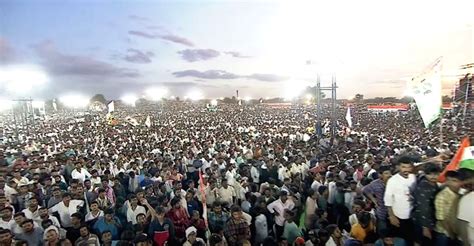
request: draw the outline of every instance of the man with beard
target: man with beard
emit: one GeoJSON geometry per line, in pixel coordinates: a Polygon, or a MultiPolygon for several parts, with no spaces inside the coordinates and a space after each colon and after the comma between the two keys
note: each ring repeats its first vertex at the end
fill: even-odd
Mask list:
{"type": "Polygon", "coordinates": [[[19,234],[16,238],[27,241],[29,246],[30,245],[36,245],[41,246],[43,243],[43,229],[40,227],[35,227],[33,220],[29,219],[27,219],[21,224],[22,230],[23,228],[23,233],[19,234]]]}
{"type": "Polygon", "coordinates": [[[397,236],[406,240],[408,245],[413,245],[413,231],[414,227],[410,215],[414,205],[412,194],[416,185],[416,176],[412,173],[413,169],[413,162],[411,158],[403,155],[398,161],[399,165],[399,172],[388,180],[384,197],[384,202],[388,210],[389,218],[393,233],[397,236]]]}

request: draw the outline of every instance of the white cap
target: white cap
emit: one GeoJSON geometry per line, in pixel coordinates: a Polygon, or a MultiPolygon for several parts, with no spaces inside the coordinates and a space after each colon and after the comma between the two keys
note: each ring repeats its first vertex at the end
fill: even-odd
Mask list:
{"type": "Polygon", "coordinates": [[[187,228],[185,232],[186,236],[187,239],[191,233],[197,233],[197,229],[193,226],[192,226],[188,228],[187,228]]]}

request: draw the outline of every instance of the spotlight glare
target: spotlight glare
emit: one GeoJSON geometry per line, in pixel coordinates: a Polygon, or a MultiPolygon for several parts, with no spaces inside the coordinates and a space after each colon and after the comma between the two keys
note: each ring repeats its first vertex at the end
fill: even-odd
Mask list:
{"type": "Polygon", "coordinates": [[[163,98],[168,94],[168,90],[166,88],[162,87],[153,87],[148,89],[147,88],[146,93],[145,91],[147,97],[152,100],[157,101],[161,100],[163,98]]]}
{"type": "Polygon", "coordinates": [[[89,100],[84,96],[76,94],[69,94],[71,95],[66,95],[59,98],[59,101],[65,105],[65,106],[73,108],[79,108],[87,106],[87,105],[89,102],[89,100]]]}
{"type": "Polygon", "coordinates": [[[5,89],[9,92],[15,94],[24,94],[29,92],[35,89],[39,89],[43,85],[49,81],[49,78],[45,72],[40,68],[35,66],[29,65],[18,65],[10,66],[2,67],[0,73],[0,84],[3,84],[5,89]]]}
{"type": "Polygon", "coordinates": [[[297,84],[293,83],[289,84],[286,85],[285,88],[283,92],[284,94],[284,98],[286,101],[290,101],[300,96],[303,91],[304,91],[304,87],[303,85],[299,86],[297,84]]]}
{"type": "Polygon", "coordinates": [[[121,99],[124,103],[132,106],[135,106],[136,101],[138,100],[137,96],[136,96],[132,94],[128,94],[123,96],[122,95],[121,99]]]}
{"type": "Polygon", "coordinates": [[[203,94],[199,91],[197,90],[193,90],[195,91],[191,91],[187,94],[186,98],[189,98],[191,100],[196,101],[200,100],[204,98],[203,94]]]}

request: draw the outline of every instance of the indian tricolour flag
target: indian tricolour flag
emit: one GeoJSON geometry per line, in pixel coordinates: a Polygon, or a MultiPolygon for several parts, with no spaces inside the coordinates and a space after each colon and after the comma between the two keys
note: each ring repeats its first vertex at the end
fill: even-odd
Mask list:
{"type": "Polygon", "coordinates": [[[466,148],[464,148],[462,158],[460,161],[459,166],[461,168],[467,168],[473,170],[474,170],[474,146],[470,146],[466,148]]]}
{"type": "MultiPolygon", "coordinates": [[[[472,146],[470,146],[470,142],[469,137],[464,137],[461,143],[459,148],[452,159],[450,163],[448,164],[440,175],[438,179],[439,182],[444,183],[446,179],[445,175],[447,171],[453,171],[458,169],[462,166],[460,166],[461,162],[465,159],[464,154],[467,149],[471,149],[472,150],[472,146]]],[[[469,159],[469,158],[466,158],[466,165],[465,163],[466,167],[469,159]]],[[[472,164],[472,151],[471,153],[470,157],[472,164]]],[[[466,153],[466,157],[468,156],[466,153]]]]}

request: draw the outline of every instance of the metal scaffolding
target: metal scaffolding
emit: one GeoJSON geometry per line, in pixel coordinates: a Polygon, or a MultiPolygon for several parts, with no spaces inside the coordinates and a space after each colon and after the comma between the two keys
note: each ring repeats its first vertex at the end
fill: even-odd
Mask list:
{"type": "Polygon", "coordinates": [[[317,81],[316,89],[317,107],[317,113],[316,132],[319,138],[322,136],[322,125],[321,123],[323,119],[322,116],[321,100],[321,96],[323,91],[331,91],[331,122],[330,120],[331,126],[331,146],[333,142],[336,135],[337,127],[337,96],[336,92],[337,88],[336,77],[335,75],[332,76],[331,81],[331,86],[322,87],[321,84],[320,77],[318,74],[317,81]]]}

